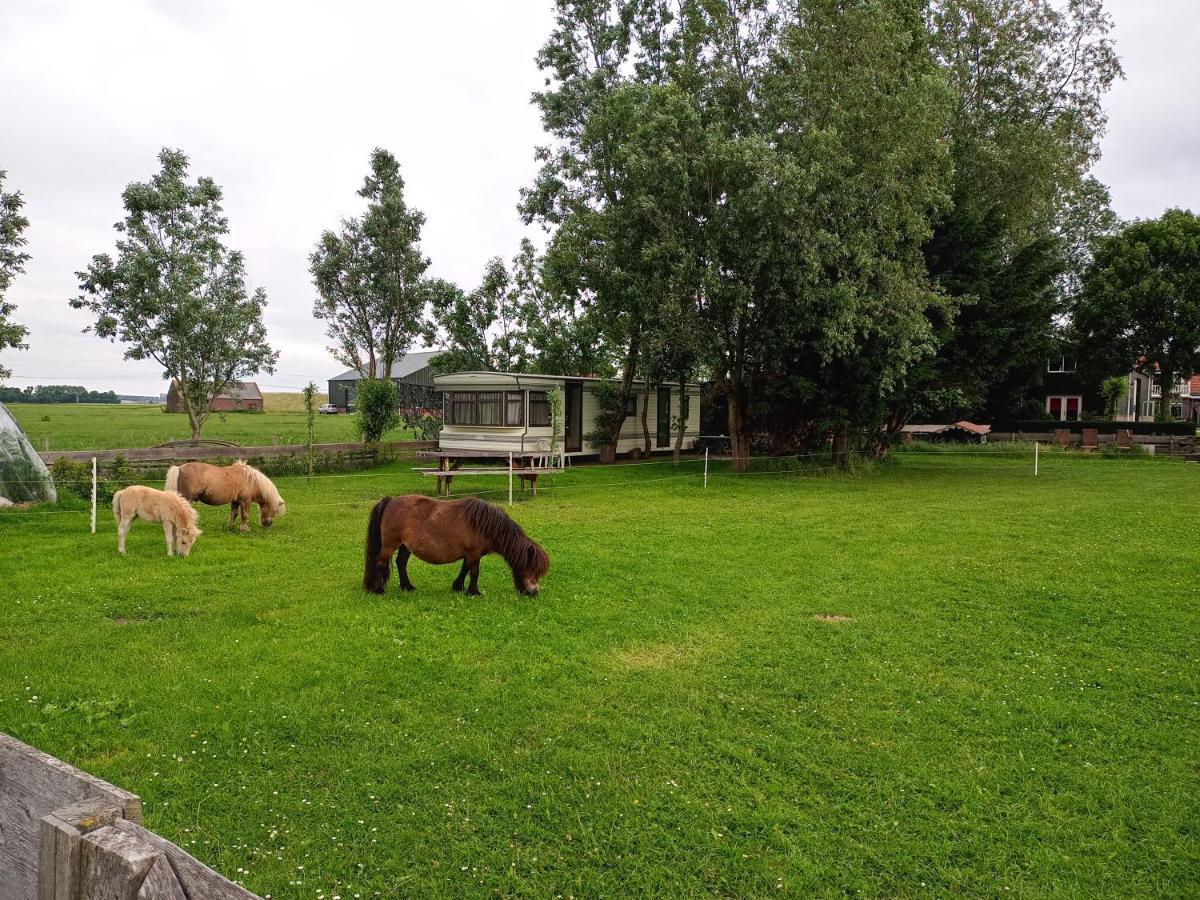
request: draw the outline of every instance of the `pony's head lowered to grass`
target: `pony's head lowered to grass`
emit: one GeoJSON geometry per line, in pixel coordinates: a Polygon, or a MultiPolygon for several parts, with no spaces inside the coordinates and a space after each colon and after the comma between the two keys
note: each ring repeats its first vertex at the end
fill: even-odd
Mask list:
{"type": "Polygon", "coordinates": [[[518,592],[527,596],[536,596],[540,590],[539,580],[546,575],[550,566],[549,556],[541,546],[528,537],[520,525],[499,508],[481,500],[470,498],[463,501],[467,519],[473,528],[491,540],[497,553],[505,559],[511,569],[515,586],[518,592]]]}
{"type": "Polygon", "coordinates": [[[179,518],[175,525],[175,543],[177,552],[185,557],[189,555],[198,537],[202,534],[202,530],[198,527],[198,513],[183,497],[174,492],[171,492],[173,499],[177,497],[177,506],[179,518]]]}
{"type": "Polygon", "coordinates": [[[286,514],[286,504],[277,488],[267,476],[257,469],[248,465],[243,461],[237,461],[233,465],[243,472],[243,476],[252,488],[252,494],[257,497],[260,508],[260,522],[265,527],[269,527],[275,518],[286,514]]]}

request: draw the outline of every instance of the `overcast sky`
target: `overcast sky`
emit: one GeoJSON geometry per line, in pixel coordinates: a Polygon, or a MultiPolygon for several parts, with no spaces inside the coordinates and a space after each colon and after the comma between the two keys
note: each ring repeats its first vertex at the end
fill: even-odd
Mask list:
{"type": "MultiPolygon", "coordinates": [[[[423,250],[432,260],[431,273],[473,288],[488,257],[512,255],[525,230],[515,210],[519,189],[532,181],[534,147],[544,139],[529,95],[542,84],[532,58],[552,25],[550,0],[460,0],[456,3],[286,0],[0,0],[0,167],[8,172],[6,187],[25,196],[31,263],[8,291],[19,321],[30,327],[30,351],[4,353],[15,384],[68,383],[154,395],[165,389],[156,364],[124,362],[121,347],[82,333],[89,316],[66,305],[78,289],[74,274],[96,253],[111,250],[125,185],[152,176],[161,146],[180,147],[191,157],[193,175],[211,175],[224,190],[232,246],[244,251],[252,284],[268,290],[267,328],[272,344],[282,351],[277,373],[257,379],[265,390],[295,390],[314,379],[320,385],[343,369],[326,353],[323,326],[311,318],[312,294],[306,258],[321,231],[362,210],[358,190],[373,146],[388,147],[401,162],[409,202],[426,212],[423,250]]],[[[1127,78],[1108,95],[1110,126],[1097,176],[1109,186],[1121,217],[1155,216],[1171,205],[1200,210],[1200,23],[1198,0],[1107,0],[1127,78]]]]}

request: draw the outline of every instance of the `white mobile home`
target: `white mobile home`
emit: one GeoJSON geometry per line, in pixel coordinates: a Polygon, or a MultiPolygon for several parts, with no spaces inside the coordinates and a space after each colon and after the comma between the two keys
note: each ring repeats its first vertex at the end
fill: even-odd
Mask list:
{"type": "MultiPolygon", "coordinates": [[[[441,450],[488,450],[500,454],[550,451],[552,439],[549,393],[561,389],[564,398],[563,427],[555,447],[569,457],[595,455],[600,448],[589,445],[584,436],[594,431],[598,405],[594,395],[597,378],[488,372],[459,372],[434,377],[435,388],[443,393],[443,426],[439,440],[441,450]]],[[[687,384],[682,398],[679,385],[651,385],[647,423],[650,431],[652,451],[671,451],[676,435],[671,429],[671,420],[683,411],[686,419],[683,448],[690,449],[700,431],[700,385],[687,384]]],[[[629,404],[617,447],[618,454],[643,449],[642,406],[647,401],[644,385],[639,385],[629,404]]]]}

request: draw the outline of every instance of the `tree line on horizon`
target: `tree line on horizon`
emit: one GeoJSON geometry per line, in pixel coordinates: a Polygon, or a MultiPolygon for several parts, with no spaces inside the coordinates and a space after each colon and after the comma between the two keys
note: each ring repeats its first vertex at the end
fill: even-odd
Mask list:
{"type": "MultiPolygon", "coordinates": [[[[1032,391],[1055,347],[1078,346],[1097,377],[1139,366],[1155,369],[1167,416],[1175,377],[1200,367],[1200,223],[1190,211],[1170,210],[1159,220],[1122,224],[1112,214],[1107,189],[1091,175],[1106,123],[1102,97],[1122,74],[1101,0],[728,0],[557,0],[554,28],[536,57],[546,85],[534,96],[549,142],[537,150],[540,170],[518,205],[523,220],[546,231],[544,250],[524,240],[510,261],[493,257],[472,290],[432,276],[419,242],[425,214],[407,204],[398,161],[377,147],[359,195],[366,210],[322,234],[308,260],[322,320],[339,362],[385,380],[404,353],[418,344],[445,348],[436,366],[610,377],[596,439],[603,458],[612,458],[629,397],[657,382],[711,381],[724,399],[736,466],[747,466],[754,442],[777,454],[831,445],[839,463],[856,450],[880,451],[911,417],[1028,415],[1032,391]]],[[[261,321],[266,292],[247,290],[242,255],[225,247],[219,188],[208,178],[188,183],[186,156],[164,149],[155,179],[126,188],[116,256],[94,256],[72,305],[96,313],[95,334],[127,344],[127,358],[154,358],[185,387],[184,405],[197,435],[212,396],[232,381],[275,364],[261,321]]],[[[0,192],[5,244],[20,248],[20,196],[0,192]]],[[[24,334],[0,305],[0,346],[18,346],[24,334]]],[[[25,260],[12,248],[0,261],[0,293],[25,260]]]]}
{"type": "Polygon", "coordinates": [[[57,404],[63,403],[108,404],[120,402],[116,391],[102,391],[90,390],[80,385],[38,385],[22,388],[0,386],[0,402],[10,403],[57,404]]]}

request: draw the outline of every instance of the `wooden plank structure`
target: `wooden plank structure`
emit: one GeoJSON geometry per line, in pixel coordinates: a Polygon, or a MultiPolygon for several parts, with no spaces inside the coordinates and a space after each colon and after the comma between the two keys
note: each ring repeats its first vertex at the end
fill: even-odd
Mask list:
{"type": "MultiPolygon", "coordinates": [[[[217,445],[197,446],[171,445],[159,447],[77,451],[42,451],[39,455],[48,464],[58,459],[87,462],[94,456],[102,463],[120,456],[129,462],[147,462],[174,463],[221,458],[268,458],[306,454],[308,448],[304,445],[240,446],[223,443],[217,445]]],[[[399,441],[379,444],[380,448],[399,453],[425,450],[438,446],[432,441],[399,441]]],[[[358,443],[313,444],[313,454],[355,453],[365,451],[365,445],[358,443]]]]}
{"type": "Polygon", "coordinates": [[[258,900],[257,896],[214,872],[178,847],[141,827],[141,799],[6,735],[0,733],[0,900],[258,900]]]}
{"type": "Polygon", "coordinates": [[[472,459],[498,459],[496,451],[447,450],[421,449],[415,454],[420,458],[437,460],[436,468],[414,468],[423,476],[437,478],[436,495],[449,498],[453,478],[458,475],[513,476],[519,478],[522,494],[528,481],[533,496],[537,497],[537,482],[540,475],[558,471],[557,467],[550,464],[550,455],[544,450],[511,455],[513,468],[496,466],[461,468],[465,462],[472,459]]]}

